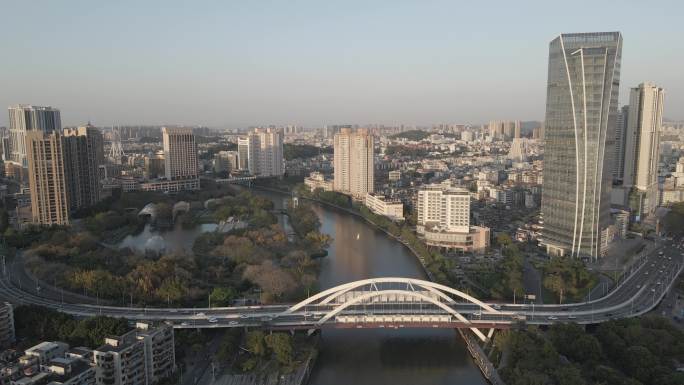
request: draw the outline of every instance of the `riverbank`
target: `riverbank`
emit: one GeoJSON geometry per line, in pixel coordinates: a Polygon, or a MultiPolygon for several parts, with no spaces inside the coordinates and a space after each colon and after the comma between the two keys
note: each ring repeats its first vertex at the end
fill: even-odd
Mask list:
{"type": "MultiPolygon", "coordinates": [[[[422,269],[426,276],[432,281],[434,281],[434,277],[432,273],[427,267],[425,259],[405,240],[400,236],[393,234],[368,218],[364,216],[359,212],[352,209],[343,207],[326,201],[314,198],[301,196],[297,198],[317,203],[336,210],[344,212],[364,220],[368,224],[381,231],[391,238],[399,242],[411,252],[420,263],[422,269]]],[[[289,195],[292,191],[282,190],[261,186],[254,186],[253,184],[252,189],[261,190],[275,193],[289,195]]]]}

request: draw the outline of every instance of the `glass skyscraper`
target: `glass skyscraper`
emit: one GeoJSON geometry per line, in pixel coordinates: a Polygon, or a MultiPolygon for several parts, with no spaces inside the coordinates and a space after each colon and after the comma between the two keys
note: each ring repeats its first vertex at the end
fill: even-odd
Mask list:
{"type": "Polygon", "coordinates": [[[610,239],[610,195],[619,86],[622,40],[620,32],[562,34],[550,43],[545,128],[545,144],[542,207],[543,222],[542,242],[550,255],[598,258],[604,254],[610,239]]]}

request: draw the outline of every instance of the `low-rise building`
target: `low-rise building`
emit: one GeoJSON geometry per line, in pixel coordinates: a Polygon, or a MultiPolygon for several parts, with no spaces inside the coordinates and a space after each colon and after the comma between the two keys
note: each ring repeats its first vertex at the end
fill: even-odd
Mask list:
{"type": "Polygon", "coordinates": [[[385,216],[395,221],[404,221],[403,210],[403,203],[398,199],[388,199],[382,195],[371,193],[367,193],[365,199],[365,204],[373,213],[385,216]]]}
{"type": "Polygon", "coordinates": [[[305,178],[304,182],[307,187],[312,191],[317,189],[321,189],[324,191],[333,191],[333,181],[329,179],[325,178],[323,174],[319,172],[311,172],[309,176],[305,178]]]}

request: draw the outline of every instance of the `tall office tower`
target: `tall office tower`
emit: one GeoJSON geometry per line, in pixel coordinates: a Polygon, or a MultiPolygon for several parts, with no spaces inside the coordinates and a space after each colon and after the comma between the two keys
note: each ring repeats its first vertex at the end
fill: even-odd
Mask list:
{"type": "Polygon", "coordinates": [[[513,138],[521,138],[521,124],[520,120],[516,120],[515,122],[514,120],[514,134],[513,138]]]}
{"type": "Polygon", "coordinates": [[[355,199],[363,199],[367,193],[374,191],[374,137],[368,133],[367,129],[358,129],[355,133],[348,128],[342,128],[339,133],[334,136],[334,174],[333,187],[335,191],[339,191],[347,194],[351,194],[355,199]]]}
{"type": "Polygon", "coordinates": [[[165,164],[165,171],[166,179],[170,181],[177,180],[193,180],[199,178],[197,151],[194,135],[191,128],[174,128],[162,127],[163,145],[165,164]]]}
{"type": "Polygon", "coordinates": [[[63,136],[58,132],[46,133],[42,131],[30,130],[24,136],[28,161],[30,195],[31,199],[32,223],[46,225],[68,225],[70,208],[68,200],[68,193],[63,144],[63,136]]]}
{"type": "Polygon", "coordinates": [[[283,140],[284,135],[282,130],[272,127],[267,128],[255,128],[242,143],[247,146],[247,167],[251,175],[271,177],[272,176],[282,176],[284,173],[283,140]]]}
{"type": "Polygon", "coordinates": [[[238,138],[238,169],[243,170],[248,170],[249,150],[250,152],[249,138],[238,138]]]}
{"type": "Polygon", "coordinates": [[[10,149],[10,153],[9,160],[28,168],[26,142],[26,135],[28,131],[52,132],[57,132],[61,131],[61,123],[60,112],[57,108],[26,105],[9,106],[10,149]]]}
{"type": "Polygon", "coordinates": [[[664,96],[664,90],[651,83],[642,83],[637,87],[631,89],[630,96],[629,115],[627,123],[627,130],[625,150],[624,185],[632,188],[629,198],[629,203],[637,220],[654,213],[658,203],[658,173],[660,134],[662,119],[664,96]]]}
{"type": "Polygon", "coordinates": [[[615,148],[613,168],[613,179],[615,184],[622,184],[624,179],[625,163],[625,156],[627,133],[627,127],[629,110],[629,106],[625,105],[620,110],[617,116],[615,134],[615,148]]]}
{"type": "Polygon", "coordinates": [[[99,167],[104,164],[103,136],[99,130],[92,125],[88,124],[76,129],[64,129],[64,146],[65,173],[67,182],[68,196],[70,210],[76,210],[96,204],[100,199],[99,167]]]}
{"type": "Polygon", "coordinates": [[[605,254],[610,238],[610,191],[612,184],[612,161],[618,100],[622,37],[619,32],[589,33],[562,34],[550,43],[545,128],[545,146],[542,203],[544,223],[541,242],[551,255],[597,258],[605,254]]]}

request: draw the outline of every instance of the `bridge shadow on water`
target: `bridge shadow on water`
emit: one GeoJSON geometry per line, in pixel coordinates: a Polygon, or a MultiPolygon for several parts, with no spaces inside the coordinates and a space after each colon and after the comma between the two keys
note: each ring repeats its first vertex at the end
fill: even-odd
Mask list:
{"type": "Polygon", "coordinates": [[[324,330],[319,358],[312,374],[310,385],[352,385],[379,384],[408,385],[420,384],[455,385],[478,385],[486,383],[472,361],[465,347],[456,331],[443,329],[347,329],[343,330],[324,330]]]}

